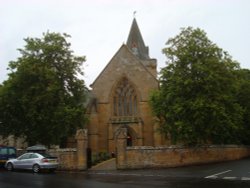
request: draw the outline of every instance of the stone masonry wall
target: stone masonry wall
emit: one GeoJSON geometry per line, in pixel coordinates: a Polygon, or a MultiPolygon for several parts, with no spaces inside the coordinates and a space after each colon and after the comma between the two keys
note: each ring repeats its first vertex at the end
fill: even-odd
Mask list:
{"type": "Polygon", "coordinates": [[[133,147],[127,148],[125,152],[126,164],[126,168],[129,169],[146,168],[173,167],[190,165],[211,163],[216,162],[234,160],[249,156],[250,156],[250,148],[237,146],[211,146],[209,147],[192,148],[172,147],[133,147]]]}
{"type": "Polygon", "coordinates": [[[77,142],[77,148],[69,149],[70,148],[64,149],[59,149],[51,150],[47,151],[53,156],[54,156],[58,157],[59,165],[58,171],[59,170],[87,170],[87,154],[86,152],[88,144],[87,137],[88,134],[86,129],[78,129],[75,138],[77,142]]]}
{"type": "Polygon", "coordinates": [[[212,163],[217,162],[225,161],[234,160],[250,156],[250,148],[248,147],[232,145],[220,146],[211,146],[194,148],[176,147],[160,147],[142,146],[126,147],[126,129],[120,131],[116,137],[117,149],[117,169],[131,169],[154,168],[159,168],[174,167],[191,165],[212,163]]]}
{"type": "Polygon", "coordinates": [[[76,170],[78,169],[77,162],[77,153],[75,148],[70,149],[68,148],[66,149],[57,149],[49,150],[48,152],[49,154],[58,158],[59,164],[58,170],[76,170]]]}

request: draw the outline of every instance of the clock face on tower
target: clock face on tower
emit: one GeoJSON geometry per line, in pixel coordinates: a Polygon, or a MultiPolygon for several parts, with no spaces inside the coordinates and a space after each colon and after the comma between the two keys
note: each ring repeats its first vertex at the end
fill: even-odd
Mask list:
{"type": "Polygon", "coordinates": [[[134,55],[138,55],[139,54],[137,46],[135,42],[132,43],[132,48],[131,48],[134,55]]]}

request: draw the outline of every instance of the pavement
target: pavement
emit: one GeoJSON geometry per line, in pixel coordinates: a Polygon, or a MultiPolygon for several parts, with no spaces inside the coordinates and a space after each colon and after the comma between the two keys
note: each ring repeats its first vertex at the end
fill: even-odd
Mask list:
{"type": "Polygon", "coordinates": [[[241,181],[250,183],[250,158],[241,159],[241,160],[223,162],[221,163],[216,163],[204,165],[185,166],[176,168],[156,169],[148,169],[126,170],[116,170],[116,162],[115,158],[109,160],[92,167],[88,173],[97,175],[126,176],[145,177],[178,178],[191,178],[209,180],[220,180],[241,181]]]}
{"type": "Polygon", "coordinates": [[[90,167],[92,168],[88,170],[92,171],[100,171],[109,170],[107,171],[112,170],[116,170],[116,158],[112,158],[112,159],[107,160],[92,167],[90,167]]]}

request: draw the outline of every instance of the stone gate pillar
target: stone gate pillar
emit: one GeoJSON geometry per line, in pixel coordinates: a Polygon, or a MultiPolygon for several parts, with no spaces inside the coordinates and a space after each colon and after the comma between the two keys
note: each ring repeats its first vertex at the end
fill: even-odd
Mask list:
{"type": "Polygon", "coordinates": [[[127,165],[126,159],[126,155],[127,139],[127,129],[125,128],[121,128],[119,129],[118,129],[115,135],[116,147],[116,156],[117,154],[116,161],[116,165],[117,169],[126,169],[126,163],[127,165]]]}
{"type": "Polygon", "coordinates": [[[77,142],[77,169],[80,170],[86,170],[87,168],[87,154],[88,140],[88,136],[87,129],[78,129],[75,137],[77,142]]]}

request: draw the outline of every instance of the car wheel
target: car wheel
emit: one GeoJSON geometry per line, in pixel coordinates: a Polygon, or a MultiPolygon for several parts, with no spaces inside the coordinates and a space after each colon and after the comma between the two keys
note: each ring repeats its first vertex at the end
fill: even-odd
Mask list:
{"type": "Polygon", "coordinates": [[[40,166],[38,164],[34,164],[32,168],[32,169],[34,173],[38,173],[40,170],[40,166]]]}
{"type": "Polygon", "coordinates": [[[11,163],[7,163],[7,166],[6,167],[8,171],[13,171],[13,164],[11,163]]]}

